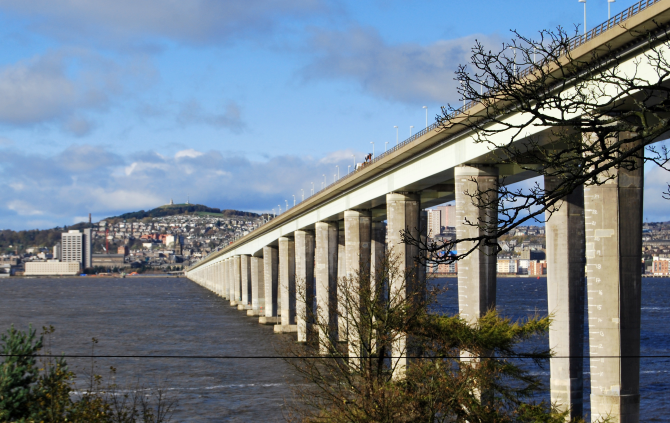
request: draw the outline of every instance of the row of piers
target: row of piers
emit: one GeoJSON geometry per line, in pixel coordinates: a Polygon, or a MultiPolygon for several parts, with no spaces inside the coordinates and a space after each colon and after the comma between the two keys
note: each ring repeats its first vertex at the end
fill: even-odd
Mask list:
{"type": "MultiPolygon", "coordinates": [[[[577,190],[565,198],[546,224],[548,309],[553,319],[548,341],[556,356],[550,360],[550,379],[551,399],[574,417],[584,416],[584,341],[588,335],[591,387],[591,420],[609,416],[612,422],[639,422],[639,388],[642,206],[643,177],[642,167],[634,171],[621,171],[600,185],[577,190]]],[[[309,316],[315,315],[330,328],[327,335],[347,341],[350,356],[361,354],[354,335],[337,320],[337,280],[368,268],[372,274],[378,270],[384,251],[392,248],[406,274],[425,269],[415,264],[419,248],[401,243],[401,231],[408,230],[416,237],[425,237],[426,222],[418,193],[394,192],[386,195],[385,223],[368,209],[345,210],[343,221],[326,219],[282,237],[253,255],[239,254],[198,266],[187,272],[188,277],[226,299],[234,306],[259,319],[259,324],[273,324],[276,332],[296,332],[298,341],[306,341],[310,325],[309,316]]],[[[497,167],[469,165],[457,167],[454,174],[456,215],[461,225],[456,228],[458,239],[478,237],[497,225],[497,212],[476,207],[468,192],[490,190],[494,192],[499,180],[497,167]],[[478,222],[474,227],[464,222],[478,222]]],[[[459,263],[458,302],[461,316],[471,323],[496,305],[496,260],[494,247],[480,247],[459,263]]],[[[426,289],[399,281],[389,281],[391,291],[426,289]]],[[[404,367],[405,344],[394,345],[393,357],[404,367]]],[[[549,188],[558,183],[557,179],[546,178],[545,183],[549,188]]],[[[470,249],[473,244],[463,243],[458,252],[470,249]]]]}

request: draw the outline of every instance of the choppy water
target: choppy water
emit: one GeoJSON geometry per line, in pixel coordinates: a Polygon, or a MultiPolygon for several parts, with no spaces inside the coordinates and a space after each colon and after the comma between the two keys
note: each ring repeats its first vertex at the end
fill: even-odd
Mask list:
{"type": "MultiPolygon", "coordinates": [[[[642,287],[641,355],[661,355],[670,356],[670,278],[642,278],[642,287]]],[[[500,314],[517,319],[532,317],[537,313],[541,316],[547,315],[547,293],[546,278],[497,278],[497,308],[500,314]]],[[[670,358],[642,358],[640,379],[641,405],[640,422],[670,422],[670,358]]],[[[447,287],[447,291],[439,297],[440,311],[451,314],[458,313],[456,290],[457,290],[457,278],[435,279],[436,285],[447,287]]],[[[585,413],[590,412],[589,399],[590,394],[589,373],[589,360],[584,359],[585,413]]],[[[548,387],[549,381],[549,370],[539,371],[548,387]]],[[[584,356],[588,357],[588,334],[585,339],[584,356]]],[[[544,341],[548,347],[548,337],[544,341]]],[[[549,400],[548,392],[544,397],[549,400]]]]}
{"type": "MultiPolygon", "coordinates": [[[[30,323],[39,328],[44,325],[54,325],[57,329],[52,341],[52,352],[71,354],[89,354],[92,336],[100,340],[95,353],[99,355],[276,355],[274,345],[284,335],[275,335],[271,327],[258,325],[256,319],[248,317],[198,285],[183,278],[96,279],[92,278],[52,279],[0,279],[0,331],[12,324],[23,329],[30,323]]],[[[283,361],[274,359],[97,359],[100,372],[112,365],[117,367],[120,383],[132,382],[138,374],[146,385],[160,383],[179,399],[180,407],[173,420],[179,422],[265,422],[282,421],[284,400],[290,400],[290,386],[301,381],[283,361]]],[[[670,355],[670,279],[643,279],[642,316],[642,355],[670,355]]],[[[501,278],[498,282],[498,306],[501,314],[518,318],[547,313],[546,279],[518,278],[501,278]]],[[[641,364],[642,422],[667,421],[670,414],[670,359],[642,359],[641,364]]],[[[437,280],[450,288],[441,298],[441,310],[451,313],[457,312],[456,278],[437,280]]],[[[90,366],[89,359],[68,359],[71,366],[80,373],[90,366]]],[[[548,371],[541,374],[548,380],[548,371]]],[[[584,366],[588,373],[588,360],[584,366]]]]}

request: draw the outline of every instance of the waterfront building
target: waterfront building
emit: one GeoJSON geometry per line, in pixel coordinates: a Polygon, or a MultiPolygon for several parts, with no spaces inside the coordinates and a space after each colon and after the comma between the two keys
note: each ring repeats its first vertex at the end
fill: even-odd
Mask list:
{"type": "Polygon", "coordinates": [[[70,230],[66,233],[62,233],[61,238],[60,262],[78,262],[82,268],[90,268],[92,264],[91,237],[91,228],[84,229],[83,233],[77,230],[70,230]]]}
{"type": "Polygon", "coordinates": [[[54,260],[43,262],[25,262],[25,271],[24,275],[29,276],[51,276],[55,275],[66,276],[72,276],[80,274],[80,263],[75,261],[65,262],[59,262],[54,260]]]}

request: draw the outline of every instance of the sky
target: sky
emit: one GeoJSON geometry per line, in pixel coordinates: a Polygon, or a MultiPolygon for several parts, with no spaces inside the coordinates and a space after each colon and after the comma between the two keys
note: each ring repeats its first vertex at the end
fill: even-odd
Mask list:
{"type": "MultiPolygon", "coordinates": [[[[510,38],[511,28],[531,37],[539,30],[561,26],[571,30],[583,20],[583,4],[575,0],[473,0],[466,2],[438,1],[232,0],[0,0],[0,227],[18,230],[56,227],[85,220],[91,212],[95,221],[126,212],[153,208],[171,201],[196,203],[218,208],[265,212],[301,198],[323,182],[348,171],[353,156],[359,161],[375,147],[377,153],[396,142],[396,128],[400,141],[425,125],[427,105],[429,124],[443,105],[460,103],[453,75],[458,65],[467,62],[475,39],[494,49],[510,38]]],[[[645,217],[649,220],[670,220],[667,201],[660,198],[670,176],[648,167],[645,192],[645,217]]],[[[587,24],[607,20],[607,0],[587,1],[587,24]]],[[[611,6],[615,14],[634,2],[619,0],[611,6]]]]}

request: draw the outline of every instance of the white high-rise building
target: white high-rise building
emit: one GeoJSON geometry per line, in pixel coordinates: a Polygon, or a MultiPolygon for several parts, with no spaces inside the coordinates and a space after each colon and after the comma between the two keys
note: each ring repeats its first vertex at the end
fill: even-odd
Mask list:
{"type": "Polygon", "coordinates": [[[91,239],[91,229],[84,229],[83,234],[77,230],[70,230],[66,233],[62,233],[60,252],[61,256],[59,258],[61,262],[79,262],[82,268],[90,268],[92,264],[91,239]]]}
{"type": "Polygon", "coordinates": [[[442,211],[438,209],[428,209],[427,214],[428,236],[431,237],[437,236],[441,233],[442,219],[441,217],[442,211]]]}

